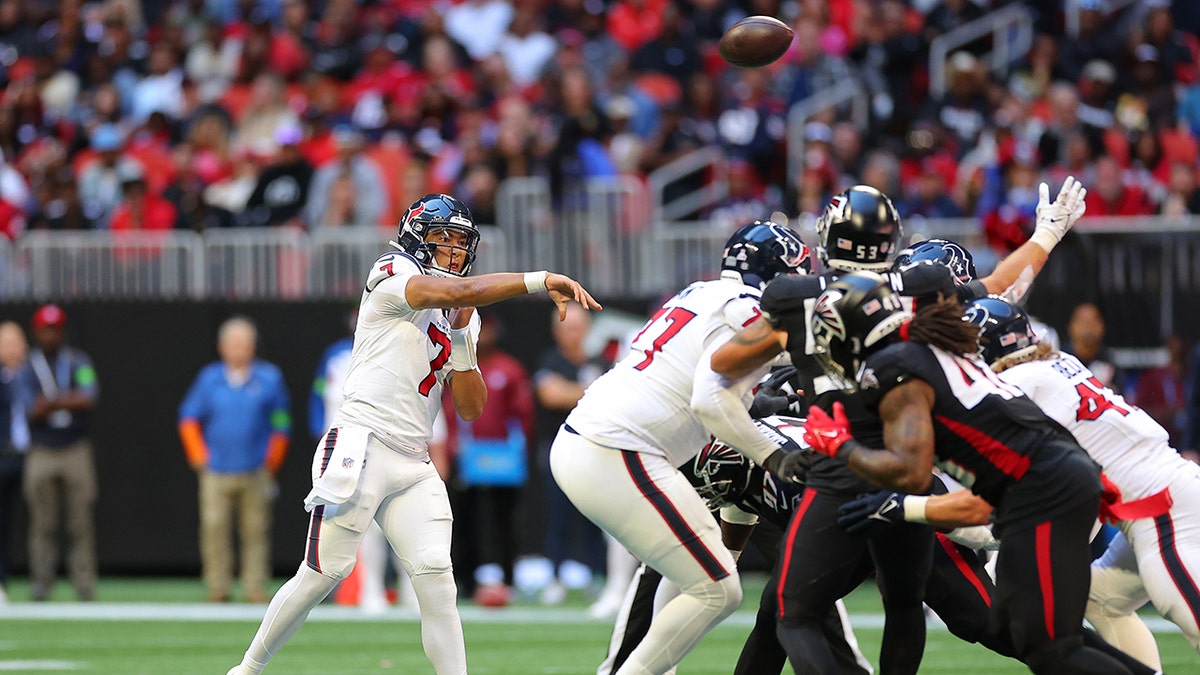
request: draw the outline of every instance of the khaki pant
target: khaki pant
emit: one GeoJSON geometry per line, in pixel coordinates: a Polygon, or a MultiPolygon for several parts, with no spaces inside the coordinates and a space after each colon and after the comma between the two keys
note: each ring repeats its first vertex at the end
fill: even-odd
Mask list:
{"type": "Polygon", "coordinates": [[[91,599],[94,595],[97,576],[96,539],[93,511],[98,491],[92,444],[86,439],[62,448],[52,448],[35,444],[30,449],[24,468],[24,491],[28,503],[30,519],[29,548],[31,580],[35,599],[43,599],[53,583],[59,563],[58,538],[61,523],[60,503],[65,503],[68,543],[68,572],[77,592],[82,599],[91,599]]]}
{"type": "Polygon", "coordinates": [[[248,599],[255,601],[265,599],[265,587],[269,572],[271,511],[275,488],[274,479],[266,469],[248,473],[218,473],[205,470],[200,473],[199,503],[200,509],[200,548],[202,563],[202,576],[212,599],[225,599],[229,597],[233,576],[233,527],[236,516],[240,538],[242,588],[248,599]]]}

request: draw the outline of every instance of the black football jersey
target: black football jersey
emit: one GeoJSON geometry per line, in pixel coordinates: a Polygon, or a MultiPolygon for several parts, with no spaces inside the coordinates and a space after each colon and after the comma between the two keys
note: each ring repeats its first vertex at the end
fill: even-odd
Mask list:
{"type": "MultiPolygon", "coordinates": [[[[813,357],[815,342],[809,326],[817,297],[839,277],[833,271],[814,276],[780,276],[771,281],[764,290],[760,305],[767,319],[775,326],[788,332],[788,351],[804,392],[804,406],[815,405],[830,413],[834,402],[842,402],[856,439],[870,447],[882,447],[882,424],[874,412],[868,410],[860,398],[841,388],[841,384],[826,375],[822,367],[813,357]]],[[[965,285],[956,285],[951,269],[930,260],[887,275],[890,284],[901,297],[909,311],[914,311],[924,303],[936,301],[938,294],[947,295],[955,294],[964,302],[987,293],[981,282],[974,281],[965,285]]],[[[854,495],[877,487],[851,471],[843,462],[824,456],[815,457],[805,482],[816,489],[848,495],[854,495]]]]}
{"type": "MultiPolygon", "coordinates": [[[[1009,489],[1029,475],[1040,481],[1053,473],[1053,466],[1063,459],[1063,445],[1049,442],[1053,440],[1071,440],[1070,434],[1046,415],[1016,387],[1003,381],[981,359],[950,354],[934,347],[912,342],[904,342],[891,345],[869,356],[857,374],[862,402],[875,415],[882,397],[896,386],[913,379],[921,379],[933,388],[936,397],[932,413],[935,438],[935,461],[938,467],[996,507],[998,518],[1011,519],[1019,514],[1006,513],[1004,501],[1009,489]]],[[[1066,488],[1047,484],[1051,492],[1066,488]]],[[[882,447],[882,443],[872,444],[860,439],[870,447],[882,447]]]]}
{"type": "Polygon", "coordinates": [[[733,504],[744,511],[758,515],[762,519],[785,530],[792,514],[802,497],[805,486],[788,481],[783,481],[755,464],[752,470],[752,474],[748,489],[733,504]]]}

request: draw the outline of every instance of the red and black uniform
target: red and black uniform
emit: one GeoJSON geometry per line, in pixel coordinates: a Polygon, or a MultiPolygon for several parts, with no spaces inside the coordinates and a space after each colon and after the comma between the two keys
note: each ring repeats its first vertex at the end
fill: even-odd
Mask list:
{"type": "MultiPolygon", "coordinates": [[[[1013,386],[1002,381],[981,360],[947,353],[921,343],[897,342],[867,357],[858,375],[861,400],[872,415],[885,394],[898,385],[918,378],[934,389],[933,421],[936,465],[995,507],[995,531],[1001,542],[992,612],[1000,624],[1008,626],[1016,654],[1036,673],[1129,673],[1127,668],[1103,652],[1084,645],[1082,623],[1090,578],[1089,534],[1098,514],[1101,491],[1099,468],[1067,432],[1013,386]]],[[[878,439],[858,438],[866,447],[884,447],[878,439]]]]}
{"type": "MultiPolygon", "coordinates": [[[[781,587],[777,595],[779,625],[776,631],[797,673],[835,673],[839,671],[821,627],[838,599],[853,591],[874,570],[887,616],[880,656],[880,671],[891,674],[917,673],[924,647],[925,623],[922,603],[933,554],[933,528],[915,523],[881,529],[866,537],[849,534],[837,523],[840,507],[861,493],[876,489],[842,463],[822,455],[816,455],[807,476],[805,495],[785,533],[775,577],[781,587]]],[[[828,411],[837,400],[844,404],[854,436],[866,444],[882,447],[882,426],[877,417],[869,413],[860,400],[826,375],[812,356],[814,341],[808,327],[816,297],[838,277],[830,273],[807,277],[779,277],[765,288],[760,306],[775,326],[787,329],[789,337],[787,348],[798,371],[807,405],[817,405],[828,411]]]]}

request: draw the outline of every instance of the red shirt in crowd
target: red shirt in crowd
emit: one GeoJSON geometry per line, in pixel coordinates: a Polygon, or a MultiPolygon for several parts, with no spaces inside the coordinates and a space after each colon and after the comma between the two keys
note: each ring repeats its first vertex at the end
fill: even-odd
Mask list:
{"type": "Polygon", "coordinates": [[[1154,206],[1140,188],[1127,186],[1122,188],[1121,192],[1112,200],[1104,199],[1098,191],[1089,191],[1085,199],[1087,217],[1104,216],[1127,216],[1148,215],[1154,213],[1154,206]]]}
{"type": "Polygon", "coordinates": [[[110,226],[113,231],[149,230],[168,230],[174,227],[176,216],[176,209],[170,201],[149,192],[142,198],[137,206],[129,200],[123,201],[114,211],[110,226]]]}

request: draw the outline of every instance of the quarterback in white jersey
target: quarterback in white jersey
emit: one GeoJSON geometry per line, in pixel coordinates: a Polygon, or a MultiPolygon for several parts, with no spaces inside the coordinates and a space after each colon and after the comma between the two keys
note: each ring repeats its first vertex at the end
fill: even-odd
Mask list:
{"type": "MultiPolygon", "coordinates": [[[[1017,386],[1054,420],[1072,433],[1079,443],[1101,467],[1107,493],[1100,513],[1121,530],[1135,557],[1137,576],[1100,575],[1093,582],[1087,617],[1091,620],[1120,607],[1129,615],[1148,599],[1161,614],[1179,626],[1192,644],[1200,651],[1200,491],[1200,467],[1182,458],[1169,444],[1168,433],[1147,414],[1102,384],[1078,359],[1036,341],[1025,312],[997,297],[977,299],[966,306],[966,320],[979,325],[982,356],[1005,381],[1017,386]]],[[[1102,620],[1092,621],[1103,634],[1102,620]]]]}
{"type": "MultiPolygon", "coordinates": [[[[736,231],[725,247],[721,279],[693,284],[666,302],[633,340],[629,355],[591,385],[556,436],[550,455],[551,472],[561,489],[582,513],[624,545],[632,554],[676,584],[683,591],[656,615],[646,636],[618,671],[618,675],[664,673],[674,667],[709,629],[734,610],[741,600],[741,589],[732,555],[722,544],[717,524],[687,479],[676,469],[703,448],[709,436],[691,403],[693,383],[708,365],[710,352],[758,315],[757,302],[762,286],[776,275],[800,272],[807,259],[807,248],[793,231],[779,224],[755,222],[736,231]]],[[[732,438],[739,447],[756,443],[732,438]]],[[[737,403],[744,414],[749,398],[737,403]]]]}
{"type": "Polygon", "coordinates": [[[411,578],[421,608],[423,649],[439,675],[463,675],[468,671],[450,558],[452,518],[446,488],[429,460],[428,447],[444,385],[459,416],[469,421],[479,417],[488,394],[475,360],[478,321],[473,307],[531,293],[548,292],[563,317],[569,300],[591,309],[601,307],[575,280],[551,272],[502,273],[468,277],[480,236],[467,207],[453,196],[433,193],[413,203],[402,218],[394,250],[373,263],[363,292],[343,402],[315,453],[312,470],[313,488],[304,502],[311,515],[305,559],[294,576],[274,595],[261,625],[241,663],[229,671],[229,675],[259,674],[302,624],[311,610],[353,569],[364,532],[373,520],[378,523],[411,578]]]}

